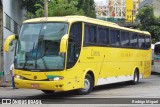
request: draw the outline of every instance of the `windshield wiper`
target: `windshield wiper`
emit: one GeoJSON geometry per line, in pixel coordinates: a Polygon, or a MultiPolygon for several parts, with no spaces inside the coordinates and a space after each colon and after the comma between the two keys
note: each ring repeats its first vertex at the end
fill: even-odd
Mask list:
{"type": "Polygon", "coordinates": [[[23,69],[25,69],[26,64],[28,60],[27,59],[26,55],[25,54],[26,59],[23,66],[23,69]]]}
{"type": "MultiPolygon", "coordinates": [[[[42,47],[42,52],[41,56],[43,56],[41,58],[43,62],[45,69],[48,69],[45,61],[43,57],[45,52],[43,48],[45,46],[44,43],[45,45],[44,40],[43,40],[42,40],[41,49],[42,47]]],[[[43,39],[44,39],[44,35],[42,35],[43,39]]]]}
{"type": "Polygon", "coordinates": [[[40,58],[42,59],[45,69],[47,70],[48,69],[45,61],[43,57],[40,58]]]}
{"type": "Polygon", "coordinates": [[[40,52],[41,57],[39,58],[41,58],[44,65],[45,69],[47,69],[47,66],[45,61],[43,57],[44,55],[44,48],[43,50],[44,46],[44,35],[40,35],[38,40],[38,44],[37,48],[36,53],[35,66],[35,68],[37,68],[37,64],[38,54],[39,48],[38,47],[40,47],[40,50],[43,52],[40,52]],[[41,43],[40,44],[40,42],[41,42],[41,43]]]}

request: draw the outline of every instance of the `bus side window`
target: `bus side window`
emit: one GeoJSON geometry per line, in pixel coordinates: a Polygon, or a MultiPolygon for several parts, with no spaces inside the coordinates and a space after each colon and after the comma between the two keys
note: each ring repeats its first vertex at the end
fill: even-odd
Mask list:
{"type": "Polygon", "coordinates": [[[155,44],[154,51],[154,59],[159,61],[160,59],[160,44],[155,44]]]}
{"type": "Polygon", "coordinates": [[[129,36],[129,32],[121,31],[121,39],[120,37],[121,41],[121,46],[124,47],[131,45],[130,44],[129,36]]]}
{"type": "Polygon", "coordinates": [[[102,27],[98,27],[97,41],[97,44],[100,45],[104,45],[108,44],[107,40],[108,42],[107,38],[107,34],[108,36],[107,32],[108,33],[106,28],[102,27]]]}
{"type": "Polygon", "coordinates": [[[97,33],[96,34],[97,29],[96,31],[97,27],[94,25],[93,25],[85,23],[85,27],[84,38],[84,44],[85,46],[90,45],[96,45],[97,39],[96,37],[97,33]]]}
{"type": "Polygon", "coordinates": [[[76,22],[77,23],[73,23],[71,26],[71,28],[69,38],[68,46],[67,59],[67,68],[69,68],[73,67],[75,63],[76,63],[80,54],[81,47],[82,37],[82,23],[80,22],[76,22]]]}
{"type": "Polygon", "coordinates": [[[119,46],[120,44],[120,31],[119,30],[111,29],[110,32],[110,45],[115,46],[119,46]]]}
{"type": "Polygon", "coordinates": [[[146,36],[146,47],[145,45],[146,49],[147,49],[151,47],[151,41],[150,36],[146,36]]]}
{"type": "Polygon", "coordinates": [[[138,35],[134,33],[131,34],[130,43],[131,47],[136,48],[138,47],[138,35]]]}
{"type": "Polygon", "coordinates": [[[155,44],[155,48],[154,51],[155,55],[159,55],[160,53],[160,45],[159,44],[155,44]]]}
{"type": "Polygon", "coordinates": [[[141,48],[145,49],[145,36],[143,35],[139,35],[138,40],[139,48],[141,48]]]}
{"type": "Polygon", "coordinates": [[[75,54],[74,56],[75,52],[75,44],[73,42],[69,42],[68,45],[68,62],[70,63],[74,63],[75,59],[75,54]]]}
{"type": "Polygon", "coordinates": [[[90,39],[89,30],[89,25],[87,24],[85,24],[85,30],[84,41],[84,45],[86,45],[90,43],[90,39]]]}
{"type": "Polygon", "coordinates": [[[96,26],[92,25],[91,24],[89,31],[90,39],[90,43],[94,45],[95,45],[97,40],[96,39],[96,26]]]}

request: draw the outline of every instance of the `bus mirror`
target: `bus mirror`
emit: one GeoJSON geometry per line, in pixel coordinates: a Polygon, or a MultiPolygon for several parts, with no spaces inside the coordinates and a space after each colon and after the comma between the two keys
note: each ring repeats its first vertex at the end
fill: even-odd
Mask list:
{"type": "Polygon", "coordinates": [[[14,35],[10,35],[12,36],[7,37],[4,43],[4,52],[8,52],[10,50],[14,50],[16,42],[15,44],[15,42],[17,37],[14,35]]]}
{"type": "Polygon", "coordinates": [[[68,35],[69,34],[67,34],[63,36],[60,43],[60,51],[61,53],[65,53],[67,48],[68,35]]]}

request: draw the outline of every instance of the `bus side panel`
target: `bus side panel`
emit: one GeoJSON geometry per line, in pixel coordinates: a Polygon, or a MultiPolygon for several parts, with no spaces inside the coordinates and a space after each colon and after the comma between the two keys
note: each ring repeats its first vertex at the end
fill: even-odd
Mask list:
{"type": "Polygon", "coordinates": [[[151,74],[151,61],[145,61],[144,64],[144,69],[143,78],[148,78],[151,74]]]}
{"type": "MultiPolygon", "coordinates": [[[[140,67],[140,61],[141,63],[140,59],[138,59],[134,58],[138,56],[136,55],[140,53],[136,50],[127,49],[113,48],[109,48],[105,49],[101,49],[106,51],[105,56],[106,56],[105,58],[102,69],[101,70],[101,75],[99,77],[101,78],[112,77],[133,75],[134,71],[134,70],[136,67],[140,67]],[[107,75],[104,75],[105,74],[107,75]]],[[[104,53],[102,52],[101,52],[99,53],[104,53]]]]}
{"type": "MultiPolygon", "coordinates": [[[[88,71],[92,71],[93,73],[97,73],[95,72],[96,64],[97,63],[86,63],[82,61],[79,59],[78,61],[72,68],[68,69],[67,69],[66,73],[67,83],[66,81],[67,87],[66,86],[67,90],[71,90],[80,88],[84,88],[84,82],[85,76],[88,71]]],[[[96,78],[98,77],[94,77],[92,78],[96,78]]],[[[93,75],[95,76],[98,74],[93,75]]]]}
{"type": "Polygon", "coordinates": [[[67,82],[66,80],[67,88],[66,86],[67,90],[71,90],[79,88],[80,88],[84,87],[82,86],[83,82],[82,84],[83,80],[82,82],[82,67],[79,66],[81,66],[80,62],[79,64],[75,64],[75,66],[71,68],[66,70],[66,74],[67,82]]]}
{"type": "Polygon", "coordinates": [[[145,58],[141,60],[143,61],[143,63],[143,65],[142,63],[143,67],[142,78],[148,78],[151,74],[151,68],[152,54],[152,50],[151,49],[143,52],[144,53],[142,58],[145,58]]]}

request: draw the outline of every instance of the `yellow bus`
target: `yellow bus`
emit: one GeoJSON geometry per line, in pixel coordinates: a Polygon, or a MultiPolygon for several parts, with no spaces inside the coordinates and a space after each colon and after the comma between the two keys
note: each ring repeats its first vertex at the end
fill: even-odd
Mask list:
{"type": "Polygon", "coordinates": [[[63,17],[57,17],[37,18],[28,20],[24,22],[21,28],[19,35],[13,35],[8,37],[5,42],[4,47],[5,52],[9,51],[11,45],[13,44],[12,41],[17,40],[15,56],[14,64],[15,66],[15,79],[14,81],[17,88],[21,88],[36,89],[41,90],[46,93],[51,93],[57,91],[61,91],[76,90],[80,94],[87,94],[96,86],[120,82],[129,81],[133,84],[138,83],[140,78],[146,78],[150,76],[151,70],[151,37],[149,32],[136,30],[122,27],[114,23],[99,20],[82,16],[65,16],[63,17]]]}

